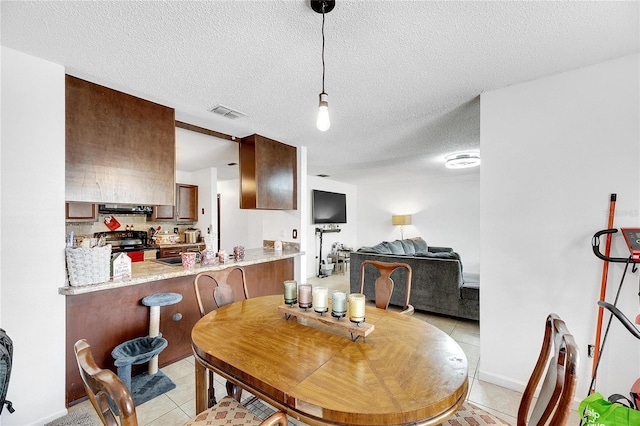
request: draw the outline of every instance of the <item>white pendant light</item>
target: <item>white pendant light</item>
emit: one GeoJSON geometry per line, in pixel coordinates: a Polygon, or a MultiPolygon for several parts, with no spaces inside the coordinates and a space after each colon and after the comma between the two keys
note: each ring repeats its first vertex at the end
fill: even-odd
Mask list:
{"type": "Polygon", "coordinates": [[[311,0],[310,2],[312,9],[318,13],[322,13],[322,87],[322,91],[319,96],[319,103],[317,123],[316,124],[319,131],[327,131],[330,127],[330,120],[328,106],[328,96],[324,89],[325,71],[325,61],[324,57],[325,45],[324,28],[325,18],[325,14],[331,11],[335,6],[335,0],[311,0]]]}
{"type": "Polygon", "coordinates": [[[317,121],[317,126],[318,130],[323,131],[327,131],[330,127],[330,120],[328,106],[328,100],[327,102],[328,95],[323,92],[319,96],[320,100],[319,101],[319,107],[317,121]]]}

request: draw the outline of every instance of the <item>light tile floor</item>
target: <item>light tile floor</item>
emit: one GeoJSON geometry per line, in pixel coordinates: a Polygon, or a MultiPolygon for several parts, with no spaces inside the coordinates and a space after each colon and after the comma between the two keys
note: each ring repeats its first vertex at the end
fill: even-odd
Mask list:
{"type": "MultiPolygon", "coordinates": [[[[521,393],[480,380],[477,376],[480,359],[480,331],[478,322],[437,316],[415,311],[414,317],[419,318],[439,328],[451,336],[463,349],[468,359],[470,388],[467,400],[494,414],[515,426],[521,393]]],[[[194,360],[191,356],[161,369],[176,385],[175,389],[137,407],[138,424],[142,426],[166,426],[181,425],[195,415],[195,397],[194,360]]],[[[330,290],[338,289],[349,290],[349,274],[338,273],[325,278],[313,278],[308,280],[310,284],[327,286],[330,290]]],[[[226,395],[225,385],[220,376],[216,375],[216,396],[226,395]]],[[[84,406],[93,414],[95,414],[89,401],[85,401],[69,408],[70,413],[84,406]]],[[[579,424],[579,417],[574,411],[568,424],[579,424]]],[[[247,392],[243,392],[243,403],[251,397],[247,392]]],[[[292,425],[303,425],[303,423],[291,419],[292,425]]],[[[266,417],[269,413],[268,407],[260,417],[266,417]]],[[[96,414],[96,425],[100,424],[96,414]]]]}

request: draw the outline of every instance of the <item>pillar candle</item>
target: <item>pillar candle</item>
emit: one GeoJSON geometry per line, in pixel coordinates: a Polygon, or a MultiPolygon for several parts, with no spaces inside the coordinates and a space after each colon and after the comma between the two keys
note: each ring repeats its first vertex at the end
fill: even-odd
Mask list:
{"type": "Polygon", "coordinates": [[[298,302],[299,306],[304,308],[311,306],[312,302],[312,285],[308,284],[301,284],[298,288],[298,302]]]}
{"type": "Polygon", "coordinates": [[[354,322],[363,322],[365,318],[365,295],[360,293],[354,293],[349,295],[349,319],[354,322]]]}
{"type": "Polygon", "coordinates": [[[297,300],[297,282],[294,280],[286,280],[288,281],[284,281],[284,294],[285,302],[288,303],[295,303],[297,300]]]}
{"type": "Polygon", "coordinates": [[[346,291],[337,290],[332,292],[332,312],[340,314],[344,314],[347,309],[346,304],[346,291]]]}
{"type": "Polygon", "coordinates": [[[314,287],[312,291],[313,297],[313,306],[315,310],[319,312],[323,312],[327,310],[328,300],[328,289],[325,287],[314,287]]]}

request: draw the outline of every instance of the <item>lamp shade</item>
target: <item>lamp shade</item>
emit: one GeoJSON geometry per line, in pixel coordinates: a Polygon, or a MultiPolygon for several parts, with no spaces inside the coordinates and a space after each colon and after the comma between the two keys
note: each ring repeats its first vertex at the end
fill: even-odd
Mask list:
{"type": "Polygon", "coordinates": [[[411,215],[393,215],[392,218],[392,225],[410,225],[411,223],[411,215]]]}

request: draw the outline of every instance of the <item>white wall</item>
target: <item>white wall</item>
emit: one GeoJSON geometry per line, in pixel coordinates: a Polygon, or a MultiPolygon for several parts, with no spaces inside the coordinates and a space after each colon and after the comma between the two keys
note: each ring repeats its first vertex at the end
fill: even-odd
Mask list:
{"type": "MultiPolygon", "coordinates": [[[[203,237],[210,231],[212,234],[216,234],[217,220],[217,187],[218,173],[216,168],[207,168],[192,172],[176,171],[176,182],[186,184],[198,185],[198,222],[194,224],[194,227],[200,229],[203,237]]],[[[206,143],[215,144],[218,139],[208,135],[180,128],[176,128],[176,143],[187,144],[196,144],[204,142],[206,143]]]]}
{"type": "MultiPolygon", "coordinates": [[[[518,390],[523,389],[540,349],[545,316],[553,311],[565,320],[579,347],[581,358],[579,385],[575,399],[585,398],[589,384],[592,360],[586,356],[587,345],[594,341],[602,262],[591,253],[591,238],[596,231],[606,228],[610,193],[618,193],[614,228],[640,226],[639,56],[633,55],[566,73],[481,94],[481,115],[482,174],[480,187],[481,221],[481,343],[480,378],[518,390]]],[[[640,344],[615,320],[603,356],[596,389],[606,395],[613,393],[628,394],[631,385],[640,375],[640,344]]],[[[632,320],[638,312],[638,273],[629,276],[623,287],[619,306],[632,320]]],[[[610,270],[607,300],[612,301],[621,276],[622,264],[612,264],[610,270]]],[[[624,257],[630,255],[619,233],[614,239],[612,255],[624,257]]]]}
{"type": "Polygon", "coordinates": [[[391,224],[391,215],[406,214],[412,215],[412,224],[403,227],[404,238],[421,236],[429,245],[451,247],[460,254],[466,272],[479,272],[480,204],[479,190],[480,181],[478,168],[464,173],[452,170],[450,177],[396,181],[384,184],[358,185],[358,195],[357,246],[371,246],[383,241],[392,241],[401,238],[400,228],[391,224]]]}
{"type": "Polygon", "coordinates": [[[307,228],[306,259],[307,271],[306,278],[314,277],[318,275],[319,261],[319,235],[316,235],[315,230],[318,227],[322,227],[322,225],[314,225],[312,222],[312,199],[311,195],[313,189],[346,194],[347,219],[347,223],[343,224],[339,224],[341,231],[338,233],[323,233],[322,259],[326,261],[327,255],[331,252],[332,244],[336,242],[340,242],[346,246],[356,249],[357,239],[357,224],[360,219],[358,216],[358,207],[356,186],[349,184],[333,181],[328,179],[315,176],[307,176],[307,186],[305,194],[307,198],[306,208],[307,208],[306,224],[307,228]]]}
{"type": "Polygon", "coordinates": [[[292,229],[300,230],[299,214],[298,210],[248,210],[239,208],[239,180],[234,180],[218,182],[218,190],[220,194],[221,248],[231,252],[234,246],[242,245],[248,248],[262,247],[263,240],[279,240],[293,242],[292,235],[292,229]]]}
{"type": "Polygon", "coordinates": [[[7,398],[14,403],[15,412],[11,415],[5,408],[0,419],[3,425],[42,424],[66,413],[65,402],[65,297],[57,293],[58,288],[65,285],[65,262],[64,258],[65,236],[64,202],[65,192],[65,85],[64,67],[2,47],[1,171],[0,254],[0,291],[1,295],[0,324],[14,342],[13,368],[7,398]]]}

